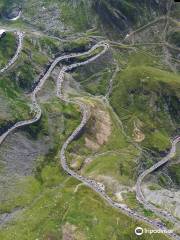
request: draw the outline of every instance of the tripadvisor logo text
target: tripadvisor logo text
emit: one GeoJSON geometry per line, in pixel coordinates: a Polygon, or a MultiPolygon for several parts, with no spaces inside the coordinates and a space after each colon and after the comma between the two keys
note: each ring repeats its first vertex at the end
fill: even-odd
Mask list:
{"type": "Polygon", "coordinates": [[[148,229],[144,228],[144,229],[141,227],[136,227],[135,229],[135,233],[137,236],[141,236],[143,234],[155,234],[162,233],[166,234],[173,233],[173,230],[163,229],[148,229]]]}

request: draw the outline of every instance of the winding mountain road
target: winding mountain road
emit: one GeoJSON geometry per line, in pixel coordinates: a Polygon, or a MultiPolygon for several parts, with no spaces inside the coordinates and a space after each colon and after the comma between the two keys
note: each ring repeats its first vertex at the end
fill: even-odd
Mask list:
{"type": "MultiPolygon", "coordinates": [[[[86,55],[88,56],[92,52],[96,49],[103,46],[99,42],[97,45],[93,46],[90,50],[85,53],[69,54],[69,55],[57,57],[52,63],[48,70],[45,74],[39,81],[39,82],[31,94],[32,104],[32,110],[36,113],[34,117],[31,119],[18,122],[8,129],[5,133],[0,136],[0,145],[10,133],[20,127],[21,127],[37,122],[40,118],[42,113],[39,105],[36,98],[39,91],[40,91],[48,77],[49,77],[52,71],[59,62],[63,60],[72,58],[79,57],[86,55]]],[[[100,56],[102,53],[101,53],[96,56],[91,59],[94,59],[100,56]]],[[[77,64],[76,64],[77,66],[79,65],[77,64]]]]}
{"type": "Polygon", "coordinates": [[[165,218],[169,221],[173,222],[174,224],[178,224],[179,227],[180,225],[180,221],[178,220],[173,216],[169,213],[156,207],[148,202],[146,200],[143,194],[141,186],[143,181],[147,175],[151,174],[153,172],[165,164],[169,161],[175,156],[176,150],[176,145],[179,141],[180,143],[180,136],[177,136],[172,142],[172,147],[170,151],[167,156],[165,156],[162,160],[155,164],[153,166],[146,170],[138,177],[136,185],[136,197],[139,202],[144,205],[145,208],[150,210],[154,212],[155,214],[160,216],[161,217],[165,218]]]}
{"type": "Polygon", "coordinates": [[[0,73],[3,73],[9,68],[13,65],[19,56],[20,53],[22,49],[24,36],[24,33],[22,32],[17,31],[16,33],[18,38],[18,46],[14,56],[12,57],[4,68],[0,69],[0,73]]]}
{"type": "MultiPolygon", "coordinates": [[[[99,54],[89,60],[88,60],[84,62],[73,64],[72,65],[63,67],[60,72],[59,75],[57,83],[57,97],[64,102],[77,104],[80,108],[82,113],[82,119],[80,124],[73,132],[68,138],[63,145],[60,152],[60,161],[61,165],[66,172],[70,175],[77,179],[96,192],[104,199],[113,207],[119,209],[127,215],[134,218],[138,220],[140,220],[152,225],[156,228],[166,231],[169,236],[174,239],[179,240],[180,238],[179,236],[172,232],[168,233],[168,229],[162,224],[156,221],[147,218],[138,214],[123,204],[118,203],[112,200],[106,193],[98,183],[93,180],[92,180],[80,175],[74,171],[69,168],[66,157],[66,151],[68,146],[75,138],[83,128],[86,124],[89,118],[90,112],[89,107],[83,103],[73,99],[74,100],[66,98],[63,94],[62,87],[64,79],[65,73],[66,72],[78,67],[89,63],[94,60],[108,49],[108,45],[103,44],[104,50],[99,54]]],[[[158,164],[160,166],[159,167],[163,164],[162,162],[158,164]]],[[[172,152],[175,150],[173,146],[172,152]]]]}
{"type": "MultiPolygon", "coordinates": [[[[37,94],[42,88],[45,82],[50,75],[52,71],[55,67],[60,61],[83,56],[88,56],[95,50],[102,48],[101,52],[98,53],[94,56],[87,60],[83,62],[79,62],[71,65],[62,67],[58,77],[57,84],[57,91],[56,93],[58,98],[62,101],[69,103],[77,104],[81,109],[82,117],[81,123],[79,125],[68,138],[64,143],[60,151],[60,162],[62,167],[68,174],[77,179],[96,192],[104,199],[108,202],[108,204],[114,208],[118,209],[122,212],[131,217],[149,224],[155,228],[163,230],[168,232],[168,229],[162,224],[154,220],[151,220],[133,211],[123,204],[118,203],[112,200],[106,193],[98,183],[93,180],[87,178],[80,175],[74,171],[70,169],[67,163],[66,155],[66,151],[68,146],[75,138],[83,128],[86,124],[89,118],[90,114],[90,110],[88,106],[76,98],[70,99],[65,96],[62,92],[65,73],[74,69],[75,68],[88,64],[95,60],[103,54],[108,50],[109,46],[106,42],[103,41],[98,43],[94,46],[88,51],[83,53],[70,54],[65,56],[63,56],[56,58],[40,81],[31,94],[32,103],[32,107],[35,112],[35,116],[31,119],[23,121],[17,123],[0,136],[0,145],[8,135],[13,131],[20,127],[31,124],[36,122],[40,119],[42,112],[37,100],[37,94]]],[[[180,240],[180,236],[179,236],[174,233],[170,232],[166,234],[175,240],[180,240]]],[[[161,163],[157,164],[153,169],[159,167],[163,164],[161,160],[161,163]]],[[[143,179],[145,174],[143,174],[139,181],[140,184],[143,179]]],[[[173,152],[175,152],[175,147],[173,144],[173,152]]],[[[147,175],[146,171],[145,175],[147,175]]]]}

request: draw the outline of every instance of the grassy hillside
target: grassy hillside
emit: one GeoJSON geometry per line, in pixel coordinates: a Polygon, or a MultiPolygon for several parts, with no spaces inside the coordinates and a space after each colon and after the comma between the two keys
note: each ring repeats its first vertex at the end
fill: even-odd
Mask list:
{"type": "Polygon", "coordinates": [[[3,129],[8,125],[20,120],[21,119],[28,119],[30,116],[29,111],[30,113],[30,108],[28,105],[28,99],[23,96],[21,91],[15,86],[13,82],[11,82],[9,78],[3,76],[0,80],[0,97],[1,101],[0,114],[0,130],[1,132],[5,131],[3,129]]]}
{"type": "MultiPolygon", "coordinates": [[[[2,131],[9,125],[13,124],[13,123],[23,119],[27,119],[33,117],[30,113],[30,100],[24,93],[31,90],[36,80],[38,80],[38,76],[41,72],[48,62],[48,57],[44,53],[36,51],[37,49],[28,38],[26,38],[23,45],[23,49],[18,59],[11,69],[10,69],[4,74],[0,78],[0,96],[2,104],[0,108],[0,127],[2,131]]],[[[9,44],[11,44],[7,46],[12,46],[12,40],[9,44]]],[[[9,50],[5,48],[6,52],[9,53],[9,50]]],[[[4,53],[4,48],[0,50],[4,53]]],[[[6,54],[6,58],[11,56],[6,54]]]]}
{"type": "Polygon", "coordinates": [[[177,185],[179,185],[180,183],[180,164],[175,164],[171,166],[170,166],[169,170],[171,178],[172,178],[177,185]]]}
{"type": "MultiPolygon", "coordinates": [[[[63,170],[59,167],[59,155],[57,155],[60,147],[66,138],[79,122],[79,111],[72,105],[64,105],[55,99],[51,98],[42,104],[43,112],[42,122],[43,129],[38,137],[43,138],[43,135],[50,137],[52,147],[48,154],[37,159],[34,176],[21,177],[18,181],[9,182],[9,189],[5,189],[6,193],[1,196],[5,201],[1,199],[0,204],[0,213],[17,211],[19,210],[15,218],[8,224],[7,228],[0,229],[0,238],[6,240],[13,240],[56,239],[65,239],[70,234],[75,239],[81,240],[88,239],[94,240],[95,239],[103,240],[107,238],[115,239],[122,238],[136,239],[134,232],[135,226],[145,226],[144,224],[134,220],[115,210],[108,206],[96,193],[84,186],[79,182],[65,174],[63,170]],[[11,189],[11,183],[14,188],[11,189]]],[[[164,236],[158,234],[158,239],[162,240],[169,239],[164,236]]],[[[141,239],[145,240],[150,238],[148,235],[143,235],[141,239]]],[[[156,239],[155,234],[152,239],[156,239]]],[[[34,124],[29,127],[33,128],[34,124]]],[[[50,89],[48,83],[47,87],[50,89]]]]}
{"type": "MultiPolygon", "coordinates": [[[[55,180],[54,172],[55,168],[53,167],[49,167],[48,176],[46,173],[46,183],[51,180],[51,186],[43,189],[41,193],[29,207],[25,210],[21,216],[5,229],[0,230],[0,237],[5,240],[9,240],[13,239],[16,240],[20,239],[24,240],[26,239],[30,240],[37,239],[66,239],[67,236],[73,236],[73,239],[88,239],[92,240],[97,239],[101,240],[106,239],[116,239],[120,238],[139,239],[134,233],[135,226],[145,226],[145,225],[137,221],[132,220],[128,217],[107,206],[103,200],[101,200],[99,196],[84,186],[82,186],[76,181],[68,177],[62,175],[55,180]],[[52,183],[52,178],[54,179],[52,183]]],[[[166,237],[159,234],[157,239],[161,240],[169,239],[166,237]]],[[[149,235],[145,234],[140,238],[143,240],[149,239],[149,235]]],[[[152,234],[151,239],[155,240],[157,236],[152,234]]]]}
{"type": "Polygon", "coordinates": [[[139,0],[135,1],[129,0],[124,1],[120,0],[96,0],[92,2],[93,8],[99,17],[100,23],[103,28],[103,30],[109,37],[121,35],[123,33],[127,32],[131,29],[142,25],[164,14],[166,14],[169,1],[162,0],[158,2],[154,0],[148,1],[143,0],[139,1],[139,0]]]}
{"type": "Polygon", "coordinates": [[[129,135],[133,137],[135,133],[135,129],[145,135],[142,142],[143,146],[160,151],[166,150],[170,145],[168,137],[172,135],[175,130],[179,125],[179,121],[178,116],[180,112],[179,97],[179,88],[180,90],[179,76],[163,70],[158,69],[152,61],[147,61],[146,57],[141,57],[135,54],[132,55],[127,67],[118,74],[115,81],[111,98],[111,103],[113,107],[126,127],[129,135]]]}
{"type": "Polygon", "coordinates": [[[10,33],[6,33],[4,37],[3,35],[0,39],[0,68],[2,69],[14,55],[16,51],[17,46],[16,42],[16,38],[15,38],[14,34],[10,33]]]}
{"type": "Polygon", "coordinates": [[[4,17],[6,14],[6,12],[11,13],[16,6],[22,8],[22,13],[23,19],[19,19],[16,24],[16,22],[11,22],[12,25],[24,26],[29,27],[29,24],[36,29],[48,32],[55,35],[65,35],[74,32],[83,32],[87,30],[92,27],[92,23],[94,23],[94,19],[92,17],[91,1],[77,1],[65,0],[57,1],[59,0],[54,0],[50,2],[45,0],[37,1],[32,0],[28,1],[23,0],[19,1],[15,1],[9,0],[7,1],[1,0],[0,4],[1,16],[1,21],[7,23],[4,17]]]}
{"type": "MultiPolygon", "coordinates": [[[[145,32],[141,26],[166,14],[170,0],[135,0],[29,0],[13,1],[0,0],[1,25],[26,31],[22,52],[17,61],[11,69],[0,77],[0,130],[4,131],[9,125],[17,121],[31,117],[28,95],[51,63],[56,57],[75,52],[83,52],[102,39],[122,39],[128,33],[140,27],[135,39],[132,33],[132,39],[126,42],[132,46],[112,44],[108,51],[94,62],[76,69],[67,73],[65,77],[64,91],[70,95],[85,103],[90,107],[91,115],[86,125],[67,149],[67,159],[70,167],[81,174],[104,184],[106,192],[115,200],[124,203],[133,208],[143,215],[153,218],[158,217],[150,211],[145,210],[136,200],[134,187],[139,172],[148,167],[158,160],[157,156],[170,148],[170,137],[176,134],[177,130],[180,126],[180,88],[179,75],[169,71],[168,61],[178,65],[178,59],[166,51],[165,46],[161,43],[160,30],[164,34],[165,20],[155,22],[151,30],[146,25],[145,32]],[[18,21],[10,22],[5,19],[3,14],[7,11],[13,11],[14,6],[22,7],[22,16],[18,21]],[[113,86],[109,101],[112,107],[101,96],[105,96],[110,86],[110,80],[113,80],[113,86]],[[61,37],[63,41],[53,38],[53,36],[61,37]],[[148,35],[146,31],[152,33],[148,35]]],[[[79,108],[74,105],[64,104],[55,97],[55,86],[58,72],[61,66],[84,60],[91,56],[87,56],[62,62],[55,69],[38,96],[38,100],[42,108],[42,118],[36,123],[25,127],[18,131],[19,135],[26,136],[22,140],[27,149],[33,143],[27,155],[31,155],[32,166],[29,167],[28,176],[14,175],[5,168],[7,162],[3,160],[3,153],[0,159],[0,181],[4,181],[0,190],[0,214],[9,213],[16,217],[5,227],[0,229],[0,239],[7,240],[16,239],[29,240],[33,239],[46,240],[72,239],[77,240],[131,239],[135,240],[140,238],[134,235],[134,228],[143,224],[130,218],[110,207],[98,195],[78,181],[66,174],[60,167],[59,151],[66,138],[70,135],[80,122],[81,116],[79,108]],[[45,150],[39,150],[40,146],[44,146],[45,150]],[[8,180],[8,173],[12,179],[8,180]]],[[[4,42],[0,41],[0,55],[3,65],[12,55],[16,47],[14,35],[8,33],[4,42]]],[[[167,41],[174,46],[178,46],[179,34],[175,27],[177,23],[167,25],[167,41]]],[[[172,177],[175,183],[179,185],[179,164],[170,166],[168,175],[172,177]]],[[[7,151],[6,156],[10,158],[14,152],[17,160],[19,155],[18,147],[23,146],[17,144],[17,150],[12,151],[14,144],[0,146],[7,151]]],[[[166,236],[145,234],[139,239],[166,240],[166,236]]],[[[177,17],[177,11],[173,3],[173,17],[177,17]]],[[[99,51],[93,51],[92,56],[99,51]]],[[[161,177],[162,182],[167,180],[161,177]]]]}
{"type": "MultiPolygon", "coordinates": [[[[111,38],[121,36],[123,35],[132,29],[141,26],[158,17],[166,14],[170,1],[162,0],[158,1],[154,0],[148,1],[117,0],[110,1],[112,0],[60,0],[62,1],[54,0],[49,5],[49,1],[43,0],[36,2],[34,0],[26,1],[23,0],[17,1],[8,0],[8,1],[1,0],[0,5],[2,15],[7,9],[10,13],[14,6],[22,7],[23,11],[23,19],[18,20],[18,25],[27,25],[27,23],[35,27],[34,28],[48,32],[54,35],[62,36],[80,32],[83,33],[90,29],[94,29],[91,34],[98,35],[103,32],[111,38]]],[[[173,4],[172,8],[175,8],[173,4]]]]}

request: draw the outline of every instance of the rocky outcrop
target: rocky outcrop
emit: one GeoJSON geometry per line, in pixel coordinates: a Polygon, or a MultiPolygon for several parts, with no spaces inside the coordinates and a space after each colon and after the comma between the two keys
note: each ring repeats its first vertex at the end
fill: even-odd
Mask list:
{"type": "Polygon", "coordinates": [[[3,17],[4,17],[9,20],[15,20],[19,18],[21,13],[21,7],[17,6],[18,5],[12,5],[14,6],[4,9],[2,13],[3,17]]]}
{"type": "Polygon", "coordinates": [[[135,26],[140,26],[144,24],[148,23],[148,21],[152,20],[162,15],[165,15],[169,6],[170,1],[158,0],[152,0],[148,1],[142,0],[132,1],[128,0],[126,1],[116,0],[110,1],[112,0],[95,0],[92,4],[94,10],[97,14],[104,31],[108,34],[113,32],[118,33],[124,33],[135,26]]]}

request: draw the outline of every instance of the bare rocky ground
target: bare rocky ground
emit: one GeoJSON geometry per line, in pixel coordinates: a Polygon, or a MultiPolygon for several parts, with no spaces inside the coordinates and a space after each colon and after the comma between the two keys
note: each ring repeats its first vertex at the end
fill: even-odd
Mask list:
{"type": "Polygon", "coordinates": [[[63,233],[62,240],[85,240],[86,238],[84,234],[82,232],[78,231],[77,227],[69,223],[66,223],[66,224],[62,226],[62,231],[63,233]]]}
{"type": "Polygon", "coordinates": [[[143,186],[144,194],[145,196],[147,201],[151,202],[161,208],[171,212],[173,215],[179,218],[180,218],[180,191],[171,189],[172,190],[168,190],[164,188],[163,188],[159,190],[153,190],[153,191],[148,189],[147,185],[145,185],[143,186]]]}
{"type": "MultiPolygon", "coordinates": [[[[158,206],[162,209],[164,209],[170,212],[175,216],[179,218],[180,218],[180,186],[173,187],[169,188],[161,187],[158,189],[153,190],[151,189],[150,191],[150,186],[158,186],[158,181],[156,176],[154,175],[155,176],[150,176],[146,182],[144,183],[142,187],[146,200],[158,206]]],[[[170,164],[180,163],[180,144],[177,144],[177,156],[175,160],[174,158],[170,164]]],[[[169,175],[169,180],[172,181],[172,180],[169,175]]],[[[163,173],[163,168],[162,171],[163,173]]]]}
{"type": "MultiPolygon", "coordinates": [[[[28,176],[32,175],[33,169],[35,165],[35,162],[39,156],[46,154],[48,152],[49,146],[47,139],[36,140],[36,141],[29,139],[27,135],[23,131],[18,131],[8,136],[4,143],[2,145],[0,149],[0,163],[1,167],[0,178],[0,202],[6,202],[7,199],[11,198],[11,194],[13,194],[16,190],[16,185],[24,176],[28,176]]],[[[7,212],[7,213],[0,214],[0,227],[1,227],[8,222],[18,214],[22,209],[14,209],[11,213],[7,212]]]]}
{"type": "MultiPolygon", "coordinates": [[[[4,167],[3,168],[3,174],[11,174],[9,175],[16,174],[22,176],[30,175],[32,172],[34,163],[38,156],[46,154],[48,151],[48,144],[45,138],[43,141],[42,139],[35,141],[29,139],[27,135],[21,131],[20,131],[9,135],[9,136],[5,141],[1,147],[0,149],[0,153],[1,157],[0,160],[4,167]]],[[[1,180],[1,175],[0,178],[1,180]]]]}
{"type": "MultiPolygon", "coordinates": [[[[0,202],[6,201],[16,190],[16,186],[19,181],[25,176],[29,176],[33,174],[33,171],[37,158],[47,153],[50,145],[48,139],[33,140],[28,137],[24,132],[20,131],[10,134],[5,141],[1,146],[0,151],[0,163],[1,167],[0,178],[0,190],[1,194],[0,197],[0,202]]],[[[8,221],[14,216],[17,211],[16,210],[11,213],[5,213],[0,215],[0,225],[8,221]]]]}
{"type": "Polygon", "coordinates": [[[21,210],[22,209],[16,209],[11,213],[5,213],[0,215],[0,227],[2,227],[5,223],[9,221],[17,215],[21,210]]]}

